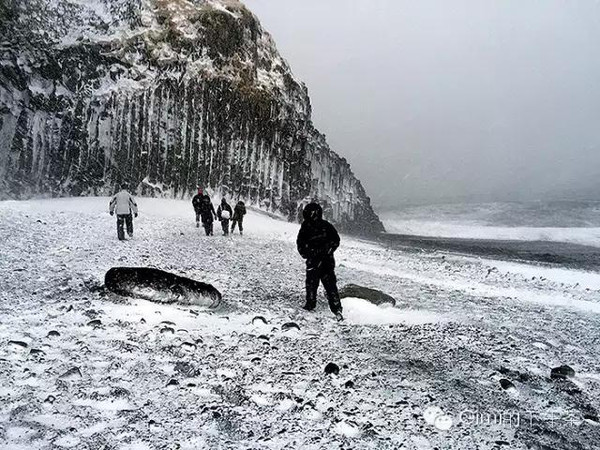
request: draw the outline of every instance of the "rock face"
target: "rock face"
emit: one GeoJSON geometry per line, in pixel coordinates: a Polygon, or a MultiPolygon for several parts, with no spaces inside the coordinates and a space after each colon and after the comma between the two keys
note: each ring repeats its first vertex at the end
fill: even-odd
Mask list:
{"type": "Polygon", "coordinates": [[[348,298],[348,297],[364,299],[376,305],[387,304],[395,305],[396,301],[393,297],[378,290],[354,284],[347,284],[339,292],[341,298],[348,298]]]}
{"type": "Polygon", "coordinates": [[[117,185],[127,181],[139,195],[188,198],[199,185],[295,220],[302,206],[314,198],[325,206],[325,215],[345,231],[371,233],[384,230],[360,182],[354,176],[347,162],[329,149],[325,137],[313,127],[307,87],[296,79],[255,16],[237,0],[4,0],[0,10],[0,198],[21,198],[37,195],[105,195],[113,193],[117,185]]]}

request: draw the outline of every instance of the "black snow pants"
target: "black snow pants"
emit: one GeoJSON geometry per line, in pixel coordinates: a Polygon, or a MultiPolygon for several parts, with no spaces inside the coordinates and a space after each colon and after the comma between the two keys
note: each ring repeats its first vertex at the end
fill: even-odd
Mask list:
{"type": "Polygon", "coordinates": [[[228,219],[221,219],[221,224],[224,236],[229,234],[229,224],[230,220],[228,219]]]}
{"type": "Polygon", "coordinates": [[[337,281],[335,273],[335,261],[333,257],[327,257],[323,259],[308,259],[306,263],[306,306],[310,309],[316,307],[317,295],[319,283],[322,282],[330,308],[333,313],[342,312],[342,308],[337,286],[337,281]]]}
{"type": "Polygon", "coordinates": [[[196,226],[198,229],[200,222],[200,218],[201,214],[200,212],[196,210],[195,212],[196,218],[196,226]]]}
{"type": "Polygon", "coordinates": [[[235,231],[236,225],[236,223],[239,227],[240,234],[244,233],[243,232],[243,219],[233,219],[232,222],[231,232],[233,233],[235,231]]]}
{"type": "Polygon", "coordinates": [[[126,224],[127,233],[131,238],[133,235],[133,219],[132,214],[127,214],[123,215],[117,215],[117,234],[119,240],[125,240],[124,231],[124,224],[126,224]]]}
{"type": "Polygon", "coordinates": [[[212,216],[203,216],[202,219],[202,223],[205,230],[207,236],[212,235],[213,235],[213,220],[212,216]]]}

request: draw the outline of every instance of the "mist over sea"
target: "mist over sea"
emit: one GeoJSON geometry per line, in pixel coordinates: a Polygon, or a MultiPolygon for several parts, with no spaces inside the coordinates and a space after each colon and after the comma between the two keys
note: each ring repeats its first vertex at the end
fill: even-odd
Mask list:
{"type": "Polygon", "coordinates": [[[505,240],[536,240],[579,243],[587,245],[600,246],[600,202],[584,201],[549,201],[547,202],[518,202],[436,204],[400,207],[378,211],[388,233],[454,238],[492,239],[505,240]]]}

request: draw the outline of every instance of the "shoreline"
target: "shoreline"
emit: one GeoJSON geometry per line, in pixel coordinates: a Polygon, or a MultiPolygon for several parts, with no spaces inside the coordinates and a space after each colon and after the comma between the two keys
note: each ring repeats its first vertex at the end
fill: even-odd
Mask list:
{"type": "Polygon", "coordinates": [[[374,242],[392,247],[399,250],[428,251],[438,251],[461,255],[486,257],[506,261],[537,263],[556,265],[567,268],[594,271],[600,271],[600,248],[584,245],[564,242],[548,241],[506,240],[437,237],[413,235],[386,233],[375,237],[374,242]]]}

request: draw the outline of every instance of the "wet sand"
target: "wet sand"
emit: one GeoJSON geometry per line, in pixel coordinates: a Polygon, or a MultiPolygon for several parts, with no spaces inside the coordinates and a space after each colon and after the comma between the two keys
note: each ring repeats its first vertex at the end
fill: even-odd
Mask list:
{"type": "Polygon", "coordinates": [[[448,238],[393,234],[382,234],[376,241],[407,251],[437,251],[499,259],[503,260],[545,263],[553,264],[571,268],[595,271],[600,271],[600,248],[576,244],[545,241],[488,240],[481,239],[448,238]]]}

